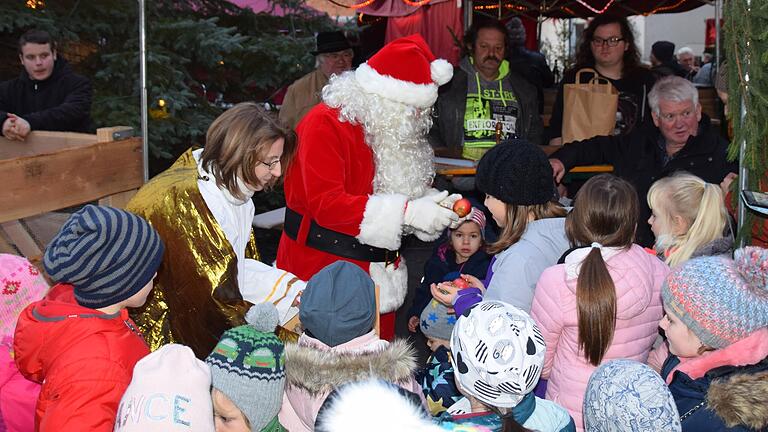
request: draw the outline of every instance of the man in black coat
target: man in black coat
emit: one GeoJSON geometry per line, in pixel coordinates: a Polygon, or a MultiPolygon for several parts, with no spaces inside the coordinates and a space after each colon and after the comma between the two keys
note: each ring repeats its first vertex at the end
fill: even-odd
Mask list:
{"type": "Polygon", "coordinates": [[[658,80],[648,96],[654,125],[649,124],[626,135],[610,136],[600,136],[568,144],[550,156],[555,179],[559,182],[567,171],[575,166],[598,164],[611,164],[614,168],[614,174],[631,182],[637,191],[640,203],[640,219],[636,234],[636,242],[644,246],[653,246],[654,238],[647,221],[651,214],[646,198],[648,190],[653,182],[676,171],[687,171],[710,183],[719,184],[729,173],[738,171],[738,164],[726,159],[728,144],[710,125],[708,117],[702,115],[696,88],[684,78],[670,76],[658,80]]]}
{"type": "Polygon", "coordinates": [[[24,67],[19,78],[0,83],[0,122],[2,122],[2,133],[7,139],[24,140],[31,130],[38,130],[84,132],[92,132],[90,112],[93,91],[90,81],[85,77],[75,74],[65,60],[57,57],[55,44],[47,32],[36,30],[30,30],[20,37],[19,44],[19,58],[24,67]]]}

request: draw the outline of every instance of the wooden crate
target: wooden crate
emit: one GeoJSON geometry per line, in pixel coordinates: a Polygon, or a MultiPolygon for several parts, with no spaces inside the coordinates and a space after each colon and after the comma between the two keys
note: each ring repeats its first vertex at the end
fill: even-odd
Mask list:
{"type": "Polygon", "coordinates": [[[41,253],[39,249],[23,225],[19,223],[20,219],[98,200],[101,204],[122,207],[143,183],[143,169],[142,142],[140,138],[115,139],[131,131],[129,127],[100,128],[96,134],[36,131],[31,133],[24,142],[13,141],[0,137],[0,200],[0,228],[22,254],[32,259],[41,253]]]}

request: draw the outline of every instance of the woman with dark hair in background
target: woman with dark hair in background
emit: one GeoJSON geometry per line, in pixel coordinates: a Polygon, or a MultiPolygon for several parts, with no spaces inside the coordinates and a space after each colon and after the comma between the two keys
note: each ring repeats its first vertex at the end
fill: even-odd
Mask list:
{"type": "MultiPolygon", "coordinates": [[[[566,71],[559,87],[548,130],[551,145],[563,145],[561,136],[564,108],[563,103],[563,85],[575,83],[576,72],[584,68],[591,68],[596,70],[600,76],[609,80],[619,93],[619,100],[615,126],[613,134],[627,134],[642,123],[650,121],[650,112],[647,102],[647,94],[651,89],[655,81],[653,74],[640,63],[640,57],[632,28],[625,17],[607,16],[602,15],[593,19],[583,33],[576,52],[576,63],[574,67],[566,71]]],[[[592,78],[592,74],[582,74],[582,81],[592,78]]]]}

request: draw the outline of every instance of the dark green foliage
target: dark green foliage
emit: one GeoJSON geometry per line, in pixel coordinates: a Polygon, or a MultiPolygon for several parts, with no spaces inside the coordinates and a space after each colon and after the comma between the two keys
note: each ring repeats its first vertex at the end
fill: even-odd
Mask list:
{"type": "MultiPolygon", "coordinates": [[[[328,17],[307,11],[300,0],[275,0],[274,4],[293,12],[290,16],[278,17],[242,9],[224,0],[146,0],[148,97],[151,113],[149,123],[149,140],[154,174],[162,169],[193,143],[202,143],[208,126],[221,111],[219,102],[235,103],[248,100],[265,101],[274,91],[310,70],[315,60],[308,52],[313,44],[313,32],[337,27],[328,17]],[[161,98],[165,103],[164,111],[159,105],[161,98]]],[[[93,79],[95,94],[92,113],[96,126],[129,125],[140,131],[140,109],[138,27],[138,8],[136,0],[46,0],[44,8],[32,9],[25,7],[26,0],[0,1],[0,53],[5,59],[5,68],[0,71],[3,80],[18,75],[19,68],[15,50],[17,37],[29,28],[40,28],[50,31],[60,42],[60,51],[75,65],[75,69],[93,79]]]]}
{"type": "MultiPolygon", "coordinates": [[[[734,159],[738,157],[741,143],[746,140],[746,152],[742,163],[749,169],[748,182],[749,189],[765,190],[768,184],[768,1],[728,0],[723,3],[725,22],[725,50],[727,57],[729,84],[729,117],[733,124],[734,135],[729,154],[734,159]],[[746,109],[742,117],[742,103],[746,109]],[[748,73],[748,80],[744,78],[748,73]]],[[[748,219],[740,231],[740,237],[748,239],[754,215],[748,213],[748,219]]]]}

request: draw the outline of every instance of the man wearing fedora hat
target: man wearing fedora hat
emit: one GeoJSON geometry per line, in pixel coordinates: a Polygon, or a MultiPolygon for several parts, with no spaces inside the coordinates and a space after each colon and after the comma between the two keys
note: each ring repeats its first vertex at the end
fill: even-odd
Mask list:
{"type": "Polygon", "coordinates": [[[316,39],[317,49],[311,52],[316,58],[316,69],[299,79],[289,86],[279,113],[279,119],[292,128],[296,127],[298,123],[309,110],[320,102],[321,90],[327,83],[331,75],[337,75],[352,68],[353,51],[343,32],[339,31],[317,33],[316,39]]]}

